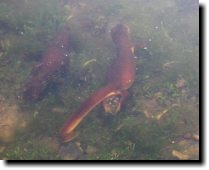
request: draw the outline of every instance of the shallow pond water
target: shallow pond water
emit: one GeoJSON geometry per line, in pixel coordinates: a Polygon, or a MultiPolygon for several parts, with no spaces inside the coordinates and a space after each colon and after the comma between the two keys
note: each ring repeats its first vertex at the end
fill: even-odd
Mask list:
{"type": "MultiPolygon", "coordinates": [[[[19,0],[17,4],[16,0],[0,0],[0,159],[35,160],[84,160],[199,160],[199,6],[198,1],[188,0],[104,0],[19,0]],[[115,114],[106,113],[100,103],[89,114],[78,126],[75,130],[76,134],[73,140],[64,143],[60,135],[60,130],[67,120],[92,93],[107,83],[106,79],[112,64],[117,56],[116,47],[111,38],[111,30],[118,24],[128,25],[131,42],[135,48],[134,53],[134,58],[136,65],[134,83],[128,90],[128,95],[122,105],[120,111],[115,114]],[[29,89],[28,93],[34,94],[25,98],[24,94],[27,82],[30,82],[37,73],[44,69],[43,62],[49,48],[53,51],[53,46],[58,40],[63,27],[67,27],[69,32],[69,41],[64,52],[66,60],[62,60],[65,64],[57,66],[59,71],[50,78],[44,77],[35,78],[29,86],[42,89],[40,98],[37,91],[33,93],[29,89]],[[41,85],[43,79],[48,83],[41,85]]],[[[113,106],[114,111],[117,106],[113,106]]]]}

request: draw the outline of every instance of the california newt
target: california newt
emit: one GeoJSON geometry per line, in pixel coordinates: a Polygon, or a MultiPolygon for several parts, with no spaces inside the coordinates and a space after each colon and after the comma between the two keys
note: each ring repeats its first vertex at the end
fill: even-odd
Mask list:
{"type": "Polygon", "coordinates": [[[117,113],[120,109],[121,105],[128,93],[127,89],[133,84],[135,76],[135,63],[132,50],[132,45],[129,39],[128,32],[128,27],[120,24],[116,26],[111,30],[111,35],[112,39],[115,44],[117,51],[117,57],[115,61],[112,65],[110,71],[108,75],[108,81],[107,85],[99,89],[92,94],[80,107],[77,111],[67,122],[61,130],[61,136],[65,142],[73,140],[74,135],[73,131],[79,124],[95,106],[103,102],[103,105],[106,112],[117,113]]]}
{"type": "Polygon", "coordinates": [[[69,37],[69,31],[67,27],[63,27],[59,32],[55,40],[47,49],[44,55],[43,54],[43,58],[42,63],[35,67],[36,71],[36,72],[29,80],[24,87],[24,98],[30,100],[38,100],[43,94],[43,93],[48,85],[53,81],[57,74],[67,69],[68,63],[68,56],[67,58],[68,53],[69,37]]]}

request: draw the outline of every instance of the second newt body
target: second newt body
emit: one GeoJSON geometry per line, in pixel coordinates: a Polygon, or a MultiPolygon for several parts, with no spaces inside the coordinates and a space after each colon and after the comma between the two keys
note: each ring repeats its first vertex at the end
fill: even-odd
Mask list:
{"type": "Polygon", "coordinates": [[[36,67],[36,73],[32,75],[32,76],[25,85],[24,88],[24,97],[26,100],[30,100],[35,101],[40,99],[48,85],[53,82],[53,80],[56,76],[58,74],[66,70],[68,66],[69,61],[67,56],[68,50],[67,46],[69,45],[69,31],[67,27],[66,28],[62,28],[55,39],[49,46],[44,53],[42,62],[37,66],[36,67]]]}

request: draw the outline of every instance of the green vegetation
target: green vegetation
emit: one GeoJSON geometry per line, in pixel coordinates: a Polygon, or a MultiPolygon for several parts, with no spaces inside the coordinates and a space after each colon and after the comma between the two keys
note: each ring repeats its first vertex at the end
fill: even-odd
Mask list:
{"type": "Polygon", "coordinates": [[[12,160],[48,160],[61,159],[59,155],[49,147],[45,145],[38,143],[38,141],[36,140],[31,140],[33,141],[28,140],[25,144],[25,142],[21,140],[21,144],[20,142],[17,142],[18,145],[16,146],[12,146],[12,149],[8,149],[9,151],[4,155],[5,159],[12,160]],[[23,144],[24,142],[24,146],[23,144]]]}
{"type": "Polygon", "coordinates": [[[135,44],[146,44],[144,49],[136,59],[136,76],[134,84],[129,90],[129,95],[120,112],[116,116],[107,115],[101,106],[96,107],[78,127],[79,136],[73,142],[81,154],[74,159],[93,159],[108,160],[133,159],[148,160],[175,159],[172,155],[172,149],[180,149],[178,143],[186,133],[197,133],[199,129],[199,55],[199,47],[198,10],[194,9],[192,5],[188,7],[181,6],[180,2],[172,0],[165,1],[161,0],[152,1],[142,0],[117,0],[98,0],[61,1],[57,0],[19,0],[17,4],[14,0],[0,2],[0,95],[18,103],[22,112],[30,117],[25,130],[17,133],[15,140],[10,143],[0,143],[5,149],[0,152],[0,159],[31,159],[64,159],[59,149],[63,147],[68,148],[72,144],[64,144],[58,139],[58,149],[52,149],[51,145],[39,139],[45,136],[53,138],[60,139],[59,131],[66,120],[93,91],[105,84],[106,76],[108,69],[116,56],[114,45],[111,40],[109,31],[116,23],[126,23],[130,28],[130,35],[135,44]],[[54,38],[61,25],[69,25],[71,34],[71,43],[72,49],[70,57],[69,71],[62,84],[48,89],[43,99],[35,103],[26,102],[22,98],[22,90],[25,83],[32,74],[34,66],[39,64],[46,48],[54,38]],[[93,151],[87,153],[88,146],[93,146],[93,151]],[[191,7],[191,11],[187,9],[182,13],[182,9],[191,7]]]}

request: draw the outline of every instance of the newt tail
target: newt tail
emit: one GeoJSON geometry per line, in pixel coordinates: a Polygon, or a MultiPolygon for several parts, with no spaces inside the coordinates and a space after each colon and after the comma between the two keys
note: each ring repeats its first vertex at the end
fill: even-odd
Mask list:
{"type": "Polygon", "coordinates": [[[104,100],[110,96],[113,95],[117,95],[121,93],[121,92],[116,89],[111,85],[107,85],[99,89],[95,92],[83,103],[79,109],[67,122],[61,131],[61,135],[63,139],[65,142],[70,141],[73,136],[72,134],[73,131],[78,125],[88,114],[93,108],[99,104],[104,100]]]}

